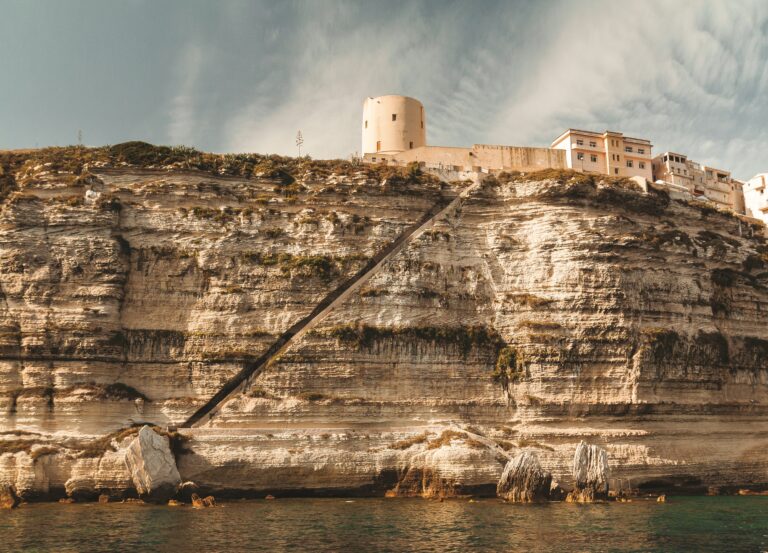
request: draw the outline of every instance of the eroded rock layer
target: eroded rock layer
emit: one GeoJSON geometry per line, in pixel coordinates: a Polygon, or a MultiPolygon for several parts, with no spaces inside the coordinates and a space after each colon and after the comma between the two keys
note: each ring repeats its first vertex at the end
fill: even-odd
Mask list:
{"type": "MultiPolygon", "coordinates": [[[[463,493],[493,493],[507,460],[530,450],[561,485],[572,486],[571,464],[581,439],[606,449],[611,467],[611,488],[759,485],[768,482],[768,250],[759,228],[703,205],[684,204],[635,190],[631,183],[557,174],[492,178],[429,230],[415,237],[354,295],[268,366],[243,394],[227,402],[208,425],[182,431],[187,440],[176,461],[182,479],[219,493],[366,493],[439,497],[463,493]]],[[[30,495],[57,490],[128,490],[132,483],[121,457],[122,429],[138,422],[177,426],[274,339],[443,197],[457,191],[428,178],[388,179],[370,169],[323,171],[308,164],[291,176],[224,177],[196,172],[90,166],[91,179],[65,179],[41,166],[27,166],[5,201],[0,219],[0,445],[0,481],[30,495]]]]}

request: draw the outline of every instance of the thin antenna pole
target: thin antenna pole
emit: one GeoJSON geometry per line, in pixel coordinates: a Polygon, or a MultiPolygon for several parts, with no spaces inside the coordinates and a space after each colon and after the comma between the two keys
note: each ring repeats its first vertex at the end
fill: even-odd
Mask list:
{"type": "Polygon", "coordinates": [[[296,144],[298,148],[298,157],[301,157],[301,146],[303,145],[304,141],[301,131],[302,130],[299,130],[296,136],[296,144]]]}

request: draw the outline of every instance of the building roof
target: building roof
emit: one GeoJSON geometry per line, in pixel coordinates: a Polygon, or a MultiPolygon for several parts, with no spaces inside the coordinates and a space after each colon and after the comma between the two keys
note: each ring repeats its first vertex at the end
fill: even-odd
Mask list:
{"type": "Polygon", "coordinates": [[[683,154],[671,151],[667,151],[658,154],[654,157],[656,158],[661,157],[667,155],[673,155],[681,157],[688,159],[688,156],[685,154],[683,154]]]}
{"type": "Polygon", "coordinates": [[[703,165],[703,169],[708,170],[715,172],[725,173],[726,174],[730,175],[731,173],[730,171],[722,169],[719,169],[711,166],[703,165]]]}
{"type": "Polygon", "coordinates": [[[368,100],[379,100],[385,98],[403,98],[415,101],[421,104],[421,101],[416,98],[408,96],[396,94],[385,94],[374,97],[370,96],[365,99],[364,102],[368,100]]]}
{"type": "Polygon", "coordinates": [[[652,146],[650,140],[623,136],[624,141],[625,141],[643,144],[644,145],[652,146]]]}
{"type": "Polygon", "coordinates": [[[607,130],[603,132],[588,131],[579,129],[569,128],[556,138],[549,146],[553,146],[559,143],[569,135],[573,133],[581,134],[598,138],[604,138],[609,135],[621,137],[626,141],[644,144],[652,147],[650,140],[630,137],[624,136],[623,133],[607,130]]]}

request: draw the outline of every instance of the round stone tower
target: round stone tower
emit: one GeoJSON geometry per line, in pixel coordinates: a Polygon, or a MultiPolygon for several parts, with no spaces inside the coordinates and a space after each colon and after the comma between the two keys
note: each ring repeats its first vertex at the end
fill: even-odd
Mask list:
{"type": "Polygon", "coordinates": [[[410,97],[395,95],[387,95],[376,97],[370,97],[364,100],[362,130],[362,153],[396,153],[426,145],[426,125],[423,105],[417,100],[410,97]]]}

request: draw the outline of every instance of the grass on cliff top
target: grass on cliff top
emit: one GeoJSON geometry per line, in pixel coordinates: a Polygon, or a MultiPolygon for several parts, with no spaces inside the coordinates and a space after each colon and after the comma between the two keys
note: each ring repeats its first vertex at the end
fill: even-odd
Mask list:
{"type": "Polygon", "coordinates": [[[555,183],[556,186],[543,187],[537,197],[544,200],[556,200],[571,203],[581,203],[585,201],[599,207],[621,208],[629,211],[659,216],[663,214],[671,201],[666,191],[651,189],[649,194],[644,193],[638,183],[626,177],[615,177],[606,175],[581,173],[572,170],[554,169],[546,169],[529,173],[500,173],[495,179],[491,178],[483,182],[492,187],[502,183],[547,182],[555,183]]]}
{"type": "Polygon", "coordinates": [[[701,218],[706,219],[712,217],[717,217],[724,218],[733,222],[738,222],[738,224],[751,234],[755,234],[761,241],[765,241],[763,234],[765,231],[765,224],[728,209],[720,207],[713,203],[705,202],[698,200],[691,200],[675,199],[677,203],[690,207],[699,211],[701,218]]]}
{"type": "Polygon", "coordinates": [[[385,179],[391,184],[405,184],[440,183],[435,177],[421,172],[417,166],[401,167],[365,164],[356,161],[338,160],[313,160],[307,156],[299,158],[275,155],[266,155],[251,153],[229,154],[219,154],[203,152],[187,146],[161,146],[139,141],[132,141],[110,146],[92,147],[75,146],[53,147],[30,150],[0,151],[0,192],[15,187],[14,177],[24,167],[49,164],[45,169],[54,173],[63,172],[72,174],[76,180],[85,174],[85,165],[96,164],[113,167],[126,165],[141,168],[193,169],[218,175],[251,178],[267,178],[276,180],[285,185],[290,185],[298,176],[308,173],[321,177],[333,174],[342,175],[354,175],[360,173],[368,178],[385,179]]]}
{"type": "Polygon", "coordinates": [[[568,183],[572,184],[593,185],[600,184],[632,191],[640,192],[642,191],[639,185],[631,179],[626,177],[616,177],[607,175],[591,173],[584,173],[568,169],[559,169],[549,168],[527,173],[513,172],[502,172],[497,175],[497,179],[499,183],[510,182],[534,182],[553,181],[560,184],[564,184],[568,183]]]}

